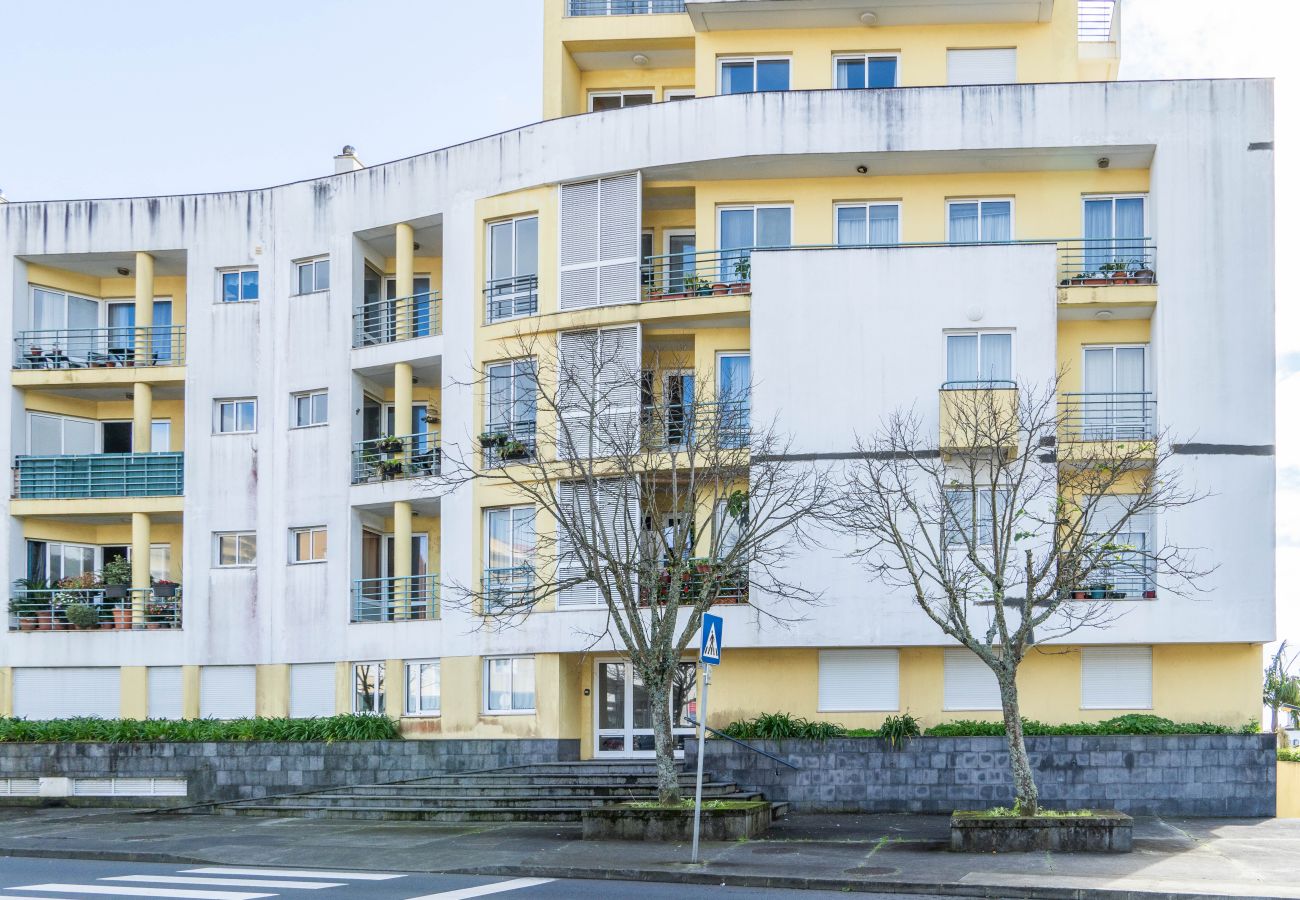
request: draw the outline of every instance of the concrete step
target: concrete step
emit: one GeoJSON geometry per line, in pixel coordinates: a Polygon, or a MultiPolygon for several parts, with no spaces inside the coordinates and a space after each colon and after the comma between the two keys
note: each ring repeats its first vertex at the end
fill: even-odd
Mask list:
{"type": "MultiPolygon", "coordinates": [[[[657,777],[652,775],[604,774],[586,774],[579,772],[571,773],[539,774],[497,774],[447,775],[430,776],[402,782],[399,784],[420,785],[443,785],[448,784],[486,786],[531,785],[559,785],[576,784],[617,786],[636,785],[657,785],[657,777]]],[[[681,784],[694,784],[694,772],[689,775],[682,774],[679,778],[681,784]]]]}
{"type": "MultiPolygon", "coordinates": [[[[596,760],[588,761],[545,763],[509,767],[493,770],[493,774],[520,774],[537,775],[560,774],[580,772],[586,775],[610,774],[615,775],[642,775],[655,776],[657,769],[653,762],[629,761],[609,761],[596,760]]],[[[683,762],[679,762],[676,767],[680,774],[688,770],[683,762]]]]}
{"type": "MultiPolygon", "coordinates": [[[[652,795],[656,793],[656,784],[617,785],[585,784],[541,785],[525,784],[491,785],[448,784],[439,785],[423,784],[397,784],[357,785],[334,788],[324,793],[335,796],[377,796],[436,799],[440,797],[471,796],[550,797],[559,796],[618,798],[633,795],[652,795]]],[[[710,795],[728,793],[739,789],[735,782],[705,782],[703,790],[710,795]]],[[[694,784],[681,783],[682,791],[694,791],[694,784]]]]}
{"type": "Polygon", "coordinates": [[[391,807],[359,808],[338,808],[309,805],[288,806],[270,805],[222,806],[215,809],[216,814],[228,816],[320,818],[395,821],[413,821],[455,823],[460,822],[509,822],[520,821],[579,822],[584,808],[579,806],[555,807],[538,810],[507,808],[413,808],[391,807]]]}
{"type": "MultiPolygon", "coordinates": [[[[271,798],[257,801],[241,801],[240,808],[251,807],[345,809],[514,809],[541,811],[568,808],[587,808],[629,801],[652,801],[654,794],[642,794],[623,797],[576,797],[572,796],[528,797],[493,796],[422,798],[379,796],[361,796],[349,794],[314,794],[300,797],[271,798]]],[[[756,792],[736,792],[711,795],[707,799],[747,800],[758,799],[762,796],[756,792]]]]}

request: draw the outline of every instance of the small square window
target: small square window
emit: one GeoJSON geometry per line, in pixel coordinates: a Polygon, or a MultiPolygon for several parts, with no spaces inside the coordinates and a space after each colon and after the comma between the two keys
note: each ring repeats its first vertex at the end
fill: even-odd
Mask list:
{"type": "Polygon", "coordinates": [[[330,285],[330,261],[327,256],[295,263],[297,294],[307,294],[329,290],[330,285]]]}
{"type": "Polygon", "coordinates": [[[484,701],[485,711],[492,713],[531,713],[536,711],[535,667],[534,657],[522,657],[490,658],[485,660],[484,701]]]}
{"type": "Polygon", "coordinates": [[[385,683],[385,664],[381,662],[353,664],[353,712],[357,714],[371,714],[382,715],[386,712],[385,683]]]}
{"type": "Polygon", "coordinates": [[[214,401],[214,433],[225,434],[250,433],[256,431],[256,400],[249,398],[214,401]]]}
{"type": "Polygon", "coordinates": [[[227,303],[255,301],[259,299],[259,274],[257,269],[240,269],[220,272],[221,284],[221,302],[227,303]]]}
{"type": "Polygon", "coordinates": [[[255,532],[237,532],[233,533],[219,533],[215,535],[215,544],[216,566],[220,568],[241,567],[250,567],[256,564],[256,554],[257,540],[255,532]]]}
{"type": "Polygon", "coordinates": [[[326,424],[328,420],[328,392],[323,390],[293,394],[293,416],[295,428],[300,428],[326,424]]]}
{"type": "Polygon", "coordinates": [[[439,715],[440,711],[440,660],[427,660],[406,663],[407,686],[405,715],[418,716],[439,715]]]}
{"type": "Polygon", "coordinates": [[[327,529],[323,526],[307,528],[295,529],[292,533],[292,553],[291,562],[295,564],[326,561],[327,555],[327,529]]]}

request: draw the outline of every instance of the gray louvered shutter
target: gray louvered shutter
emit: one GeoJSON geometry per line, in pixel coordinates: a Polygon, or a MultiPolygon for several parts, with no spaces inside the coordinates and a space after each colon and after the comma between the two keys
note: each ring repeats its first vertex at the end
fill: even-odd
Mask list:
{"type": "Polygon", "coordinates": [[[562,332],[559,336],[559,353],[560,357],[558,394],[559,430],[557,437],[557,452],[562,458],[587,457],[593,454],[593,426],[597,417],[597,388],[595,374],[599,348],[599,331],[562,332]]]}
{"type": "Polygon", "coordinates": [[[597,306],[599,294],[599,212],[599,180],[561,185],[560,234],[560,292],[559,305],[561,309],[575,309],[597,306]]]}
{"type": "Polygon", "coordinates": [[[634,302],[640,299],[640,174],[631,174],[562,185],[560,189],[560,308],[565,310],[634,302]]]}
{"type": "Polygon", "coordinates": [[[1016,63],[1016,50],[1012,48],[999,49],[964,49],[947,51],[947,75],[949,86],[1014,84],[1017,80],[1016,63]]]}
{"type": "MultiPolygon", "coordinates": [[[[557,498],[568,522],[586,525],[594,531],[598,513],[600,525],[600,539],[608,544],[598,545],[623,568],[630,568],[636,564],[635,542],[639,533],[640,514],[639,493],[636,483],[627,479],[610,479],[598,483],[594,500],[585,483],[566,482],[559,484],[557,498]]],[[[585,568],[574,549],[568,530],[557,524],[557,574],[561,581],[584,576],[585,568]]],[[[595,581],[585,580],[581,583],[562,589],[557,596],[557,607],[599,605],[603,599],[595,581]]]]}
{"type": "Polygon", "coordinates": [[[608,452],[635,453],[639,439],[641,364],[641,337],[639,324],[616,328],[602,329],[600,333],[597,390],[601,402],[598,410],[597,433],[593,442],[598,449],[608,452]]]}

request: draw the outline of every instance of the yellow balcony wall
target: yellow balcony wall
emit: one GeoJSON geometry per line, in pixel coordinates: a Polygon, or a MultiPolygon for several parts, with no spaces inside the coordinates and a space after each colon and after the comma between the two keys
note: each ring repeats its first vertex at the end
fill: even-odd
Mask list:
{"type": "Polygon", "coordinates": [[[1001,388],[945,389],[940,391],[940,449],[946,453],[1001,450],[1005,454],[1015,453],[1018,443],[1018,390],[1012,387],[1001,388]]]}

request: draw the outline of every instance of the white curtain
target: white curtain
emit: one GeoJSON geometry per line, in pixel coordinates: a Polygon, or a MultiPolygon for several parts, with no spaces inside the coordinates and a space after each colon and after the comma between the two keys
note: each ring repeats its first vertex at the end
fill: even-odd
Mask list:
{"type": "Polygon", "coordinates": [[[860,206],[847,206],[838,208],[837,244],[845,246],[856,246],[868,243],[867,218],[867,208],[860,206]]]}
{"type": "Polygon", "coordinates": [[[1145,258],[1142,239],[1145,235],[1144,198],[1120,198],[1115,200],[1114,225],[1115,248],[1118,258],[1130,262],[1132,268],[1144,267],[1149,263],[1145,258]]]}
{"type": "Polygon", "coordinates": [[[1145,392],[1145,349],[1141,347],[1123,347],[1115,349],[1115,363],[1114,384],[1116,392],[1145,392]]]}
{"type": "Polygon", "coordinates": [[[947,382],[975,382],[978,378],[978,336],[973,334],[963,334],[961,335],[949,335],[947,339],[947,382]]]}
{"type": "Polygon", "coordinates": [[[884,245],[897,244],[899,240],[899,207],[895,205],[874,205],[869,208],[870,222],[870,244],[875,245],[884,245]]]}
{"type": "Polygon", "coordinates": [[[981,240],[988,242],[1003,242],[1011,240],[1011,203],[1007,201],[983,201],[981,205],[981,240]]]}
{"type": "Polygon", "coordinates": [[[1113,227],[1113,201],[1109,198],[1098,200],[1087,200],[1084,204],[1084,272],[1097,272],[1101,265],[1112,261],[1111,240],[1114,236],[1113,227]]]}
{"type": "Polygon", "coordinates": [[[1011,367],[1011,334],[982,334],[980,338],[980,380],[985,382],[1008,381],[1012,380],[1011,367]]]}
{"type": "Polygon", "coordinates": [[[788,247],[791,242],[791,210],[787,207],[774,207],[757,209],[757,229],[755,246],[764,247],[788,247]]]}
{"type": "Polygon", "coordinates": [[[979,227],[979,205],[975,203],[951,203],[949,207],[949,242],[973,242],[980,240],[979,227]]]}

